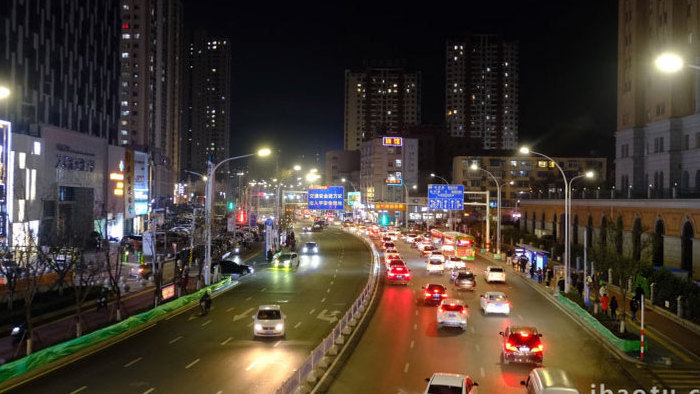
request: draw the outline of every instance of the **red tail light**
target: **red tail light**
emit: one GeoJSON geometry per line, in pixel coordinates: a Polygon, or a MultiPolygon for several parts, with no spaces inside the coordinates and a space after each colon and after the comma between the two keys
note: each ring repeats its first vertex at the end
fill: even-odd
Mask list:
{"type": "Polygon", "coordinates": [[[427,297],[430,297],[431,295],[431,293],[430,292],[426,292],[423,294],[427,297]]]}
{"type": "Polygon", "coordinates": [[[390,278],[395,276],[395,274],[393,273],[389,273],[388,275],[390,278]]]}
{"type": "Polygon", "coordinates": [[[444,298],[448,297],[447,296],[447,294],[443,293],[441,296],[444,298]]]}
{"type": "Polygon", "coordinates": [[[465,308],[464,307],[461,311],[462,314],[467,314],[468,310],[465,308]]]}

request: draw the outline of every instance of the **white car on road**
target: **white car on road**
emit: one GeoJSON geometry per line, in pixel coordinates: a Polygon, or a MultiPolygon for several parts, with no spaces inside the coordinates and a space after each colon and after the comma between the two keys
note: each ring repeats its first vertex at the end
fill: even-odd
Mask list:
{"type": "Polygon", "coordinates": [[[439,260],[443,263],[445,263],[445,257],[442,253],[442,252],[437,251],[433,251],[428,258],[428,260],[439,260]]]}
{"type": "Polygon", "coordinates": [[[440,393],[448,393],[469,394],[476,393],[476,387],[478,383],[473,381],[469,376],[451,373],[434,373],[432,377],[424,379],[429,383],[423,394],[440,393]]]}
{"type": "Polygon", "coordinates": [[[487,283],[495,282],[499,282],[506,283],[506,276],[505,271],[502,267],[492,266],[488,266],[484,272],[484,277],[487,283]]]}
{"type": "Polygon", "coordinates": [[[458,327],[465,331],[467,327],[468,307],[462,300],[451,298],[442,300],[437,310],[437,329],[448,326],[451,327],[458,327]]]}
{"type": "Polygon", "coordinates": [[[279,305],[260,305],[258,311],[253,317],[253,332],[254,338],[266,336],[278,336],[285,337],[285,324],[286,316],[283,314],[279,305]]]}
{"type": "Polygon", "coordinates": [[[503,292],[486,292],[480,296],[480,306],[484,313],[485,314],[494,313],[498,313],[508,315],[510,314],[510,303],[506,296],[503,292]]]}
{"type": "Polygon", "coordinates": [[[455,256],[451,256],[445,259],[445,265],[446,269],[465,268],[466,268],[466,262],[459,257],[455,256]]]}
{"type": "Polygon", "coordinates": [[[429,259],[426,263],[426,269],[428,274],[439,273],[437,274],[442,274],[444,271],[444,262],[438,259],[432,260],[434,259],[429,259]]]}

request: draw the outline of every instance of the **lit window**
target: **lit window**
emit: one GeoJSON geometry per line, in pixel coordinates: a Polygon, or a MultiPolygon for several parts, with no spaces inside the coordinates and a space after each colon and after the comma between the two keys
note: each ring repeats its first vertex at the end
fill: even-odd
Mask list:
{"type": "Polygon", "coordinates": [[[122,135],[128,135],[128,130],[122,129],[121,132],[122,135]]]}
{"type": "Polygon", "coordinates": [[[33,151],[34,155],[41,155],[41,142],[37,141],[35,141],[33,145],[33,151]]]}
{"type": "Polygon", "coordinates": [[[121,101],[121,106],[125,107],[128,106],[128,101],[121,101]]]}
{"type": "Polygon", "coordinates": [[[131,38],[131,34],[125,33],[123,34],[122,35],[122,39],[126,39],[127,40],[131,38]]]}
{"type": "Polygon", "coordinates": [[[18,163],[19,169],[25,169],[26,165],[26,153],[24,152],[19,152],[18,155],[18,163]]]}
{"type": "Polygon", "coordinates": [[[122,52],[121,57],[123,58],[127,58],[129,57],[129,53],[127,52],[122,52]]]}

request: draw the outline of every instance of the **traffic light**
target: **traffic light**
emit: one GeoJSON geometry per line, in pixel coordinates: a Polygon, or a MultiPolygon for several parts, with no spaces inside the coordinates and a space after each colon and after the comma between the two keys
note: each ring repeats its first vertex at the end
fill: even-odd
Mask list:
{"type": "Polygon", "coordinates": [[[229,201],[227,206],[229,211],[232,211],[235,207],[235,203],[233,201],[229,201]]]}

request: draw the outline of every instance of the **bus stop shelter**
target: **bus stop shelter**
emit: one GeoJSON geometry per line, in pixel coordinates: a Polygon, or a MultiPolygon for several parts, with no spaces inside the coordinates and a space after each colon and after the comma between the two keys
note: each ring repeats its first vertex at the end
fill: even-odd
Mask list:
{"type": "Polygon", "coordinates": [[[535,264],[535,270],[540,269],[545,272],[548,263],[550,252],[525,244],[516,244],[514,251],[515,256],[516,259],[524,255],[528,260],[530,262],[535,264]]]}

